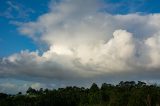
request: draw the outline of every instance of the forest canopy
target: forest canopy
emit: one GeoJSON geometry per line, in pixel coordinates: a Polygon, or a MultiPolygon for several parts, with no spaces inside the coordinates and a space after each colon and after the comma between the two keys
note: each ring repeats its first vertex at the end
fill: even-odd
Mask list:
{"type": "Polygon", "coordinates": [[[69,86],[65,88],[52,89],[52,90],[40,88],[39,90],[34,89],[30,87],[28,89],[24,95],[20,92],[14,95],[7,94],[3,93],[0,93],[0,106],[159,106],[160,104],[160,86],[155,85],[157,84],[151,85],[144,83],[146,82],[137,81],[139,82],[131,81],[121,81],[120,83],[116,85],[104,83],[100,87],[95,83],[92,84],[90,88],[79,87],[73,86],[69,86]]]}

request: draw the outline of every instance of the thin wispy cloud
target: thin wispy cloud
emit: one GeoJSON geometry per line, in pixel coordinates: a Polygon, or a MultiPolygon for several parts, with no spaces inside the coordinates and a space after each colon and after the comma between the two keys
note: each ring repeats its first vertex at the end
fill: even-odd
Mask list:
{"type": "Polygon", "coordinates": [[[6,1],[6,4],[7,6],[4,11],[1,11],[0,16],[3,17],[10,19],[26,19],[30,16],[28,15],[35,12],[33,9],[29,8],[27,8],[23,5],[18,3],[19,2],[13,1],[6,1]]]}

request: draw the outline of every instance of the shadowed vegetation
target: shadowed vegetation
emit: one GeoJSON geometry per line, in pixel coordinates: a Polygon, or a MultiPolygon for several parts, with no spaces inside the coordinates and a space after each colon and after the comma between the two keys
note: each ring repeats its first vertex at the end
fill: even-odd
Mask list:
{"type": "Polygon", "coordinates": [[[36,90],[30,87],[26,92],[26,94],[22,94],[21,92],[15,95],[9,95],[4,93],[0,93],[0,106],[160,106],[160,87],[156,85],[148,85],[145,83],[140,81],[136,82],[132,81],[128,81],[124,82],[122,80],[119,84],[115,85],[104,83],[102,84],[100,88],[94,82],[90,88],[86,88],[82,87],[81,88],[77,87],[76,86],[56,89],[51,90],[42,88],[38,90],[36,90]]]}

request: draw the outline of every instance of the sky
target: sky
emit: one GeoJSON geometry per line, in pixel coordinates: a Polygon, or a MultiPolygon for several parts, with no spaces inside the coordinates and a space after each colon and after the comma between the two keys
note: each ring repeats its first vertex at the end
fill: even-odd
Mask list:
{"type": "Polygon", "coordinates": [[[14,94],[20,91],[24,93],[30,85],[34,89],[47,88],[51,89],[56,88],[75,85],[89,87],[94,82],[100,84],[104,82],[111,83],[115,83],[124,80],[141,80],[150,83],[159,83],[160,69],[160,0],[84,0],[86,1],[78,0],[34,0],[30,1],[26,0],[0,0],[0,92],[2,92],[14,94]]]}

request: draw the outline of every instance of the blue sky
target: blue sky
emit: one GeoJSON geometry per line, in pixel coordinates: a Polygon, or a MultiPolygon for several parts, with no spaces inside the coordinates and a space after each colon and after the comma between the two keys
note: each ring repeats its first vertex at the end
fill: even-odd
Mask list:
{"type": "Polygon", "coordinates": [[[158,0],[103,0],[108,3],[115,4],[115,7],[110,7],[114,9],[113,10],[108,8],[108,10],[107,11],[111,13],[118,14],[116,13],[123,14],[138,12],[141,12],[145,14],[150,13],[159,13],[160,11],[159,7],[160,5],[158,0]]]}
{"type": "Polygon", "coordinates": [[[49,1],[45,0],[36,0],[32,1],[24,0],[13,0],[9,1],[5,0],[0,0],[1,5],[0,8],[0,25],[1,29],[0,38],[1,45],[0,46],[0,57],[7,56],[13,53],[15,53],[20,51],[23,49],[35,50],[37,49],[37,45],[30,39],[21,35],[17,30],[17,26],[13,24],[15,23],[13,22],[26,22],[36,20],[37,17],[42,14],[48,11],[48,5],[49,1]],[[19,8],[17,9],[15,8],[10,5],[12,5],[19,8]],[[37,2],[39,2],[38,4],[37,6],[37,2]]]}
{"type": "Polygon", "coordinates": [[[41,87],[51,88],[54,87],[62,87],[68,85],[78,85],[87,86],[93,82],[101,83],[106,81],[111,82],[117,82],[121,80],[140,80],[153,82],[159,81],[160,69],[160,12],[160,0],[88,0],[84,1],[80,0],[23,0],[0,0],[0,76],[0,92],[4,92],[13,93],[18,92],[17,90],[23,91],[27,89],[27,87],[31,86],[37,89],[41,87]],[[12,92],[11,89],[15,89],[12,92]]]}

